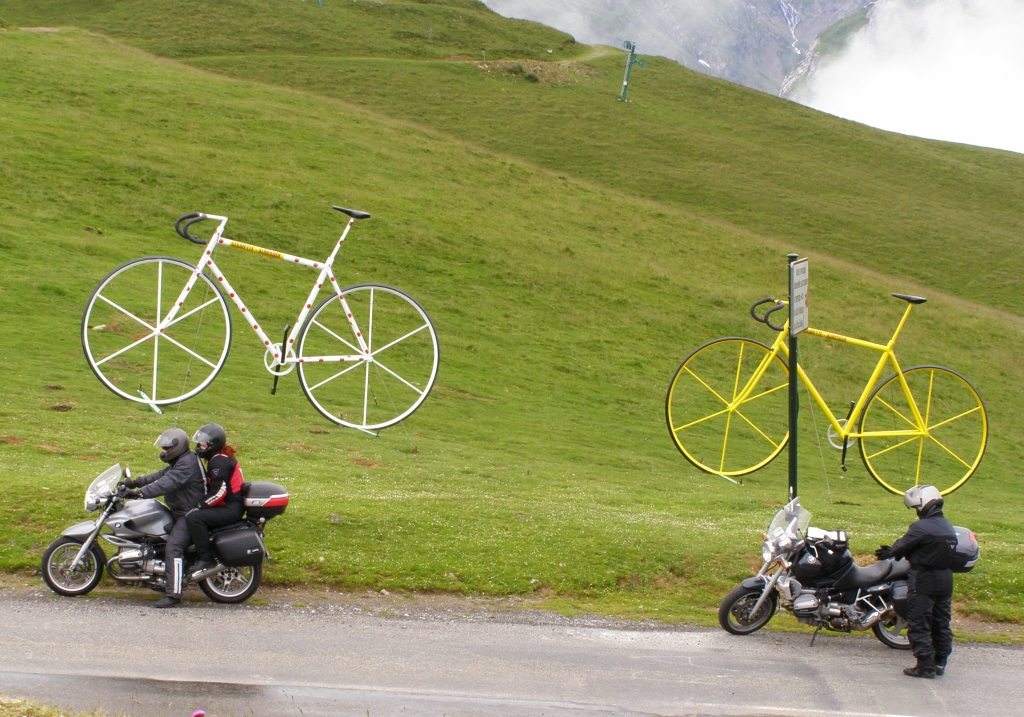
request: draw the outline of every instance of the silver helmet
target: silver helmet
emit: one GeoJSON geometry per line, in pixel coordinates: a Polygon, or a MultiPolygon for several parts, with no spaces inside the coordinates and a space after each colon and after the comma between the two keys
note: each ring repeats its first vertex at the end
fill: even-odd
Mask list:
{"type": "Polygon", "coordinates": [[[187,434],[183,429],[173,428],[167,430],[158,437],[153,444],[161,448],[160,459],[166,463],[170,463],[189,450],[189,438],[187,434]]]}
{"type": "Polygon", "coordinates": [[[919,513],[927,506],[937,500],[942,501],[942,496],[939,490],[933,486],[929,485],[920,485],[912,487],[905,492],[904,497],[904,502],[907,508],[913,508],[919,513]]]}

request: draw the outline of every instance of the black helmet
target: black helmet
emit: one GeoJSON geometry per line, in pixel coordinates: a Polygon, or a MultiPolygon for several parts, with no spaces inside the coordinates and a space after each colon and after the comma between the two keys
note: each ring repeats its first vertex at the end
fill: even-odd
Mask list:
{"type": "Polygon", "coordinates": [[[189,439],[187,434],[181,429],[173,428],[167,430],[158,437],[154,444],[162,449],[160,455],[160,459],[169,464],[189,450],[189,439]]]}
{"type": "Polygon", "coordinates": [[[197,444],[196,453],[203,458],[208,459],[217,454],[226,444],[226,434],[223,428],[219,424],[213,423],[209,423],[204,425],[194,433],[192,440],[197,444]],[[199,449],[200,444],[205,444],[205,449],[199,449]]]}

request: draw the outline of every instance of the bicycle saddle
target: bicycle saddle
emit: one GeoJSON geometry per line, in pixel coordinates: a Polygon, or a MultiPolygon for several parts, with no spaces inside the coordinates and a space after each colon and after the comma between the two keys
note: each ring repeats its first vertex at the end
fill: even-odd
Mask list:
{"type": "Polygon", "coordinates": [[[893,293],[892,296],[896,298],[901,299],[915,305],[924,303],[928,300],[925,298],[916,296],[893,293]]]}
{"type": "Polygon", "coordinates": [[[355,210],[344,208],[337,206],[333,206],[332,208],[342,213],[347,215],[356,220],[368,218],[372,215],[368,213],[355,210]]]}

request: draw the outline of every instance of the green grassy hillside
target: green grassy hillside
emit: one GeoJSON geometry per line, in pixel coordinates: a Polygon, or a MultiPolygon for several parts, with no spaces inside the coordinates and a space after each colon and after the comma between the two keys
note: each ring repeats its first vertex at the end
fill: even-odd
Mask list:
{"type": "Polygon", "coordinates": [[[511,69],[522,62],[466,63],[465,58],[544,58],[572,57],[583,50],[537,25],[501,19],[476,2],[314,4],[252,0],[206,1],[89,2],[69,0],[43,5],[17,0],[1,0],[0,13],[23,24],[77,24],[108,33],[130,43],[220,73],[308,90],[441,130],[452,137],[574,177],[728,223],[768,239],[822,253],[1019,314],[1024,314],[1024,256],[1019,249],[1024,230],[1024,158],[1015,154],[910,138],[878,131],[691,71],[671,61],[653,57],[648,70],[634,74],[630,106],[610,101],[620,91],[623,57],[618,51],[589,57],[580,71],[535,62],[524,65],[550,83],[529,83],[511,69]],[[434,19],[452,18],[443,49],[417,39],[394,40],[434,19]]]}
{"type": "MultiPolygon", "coordinates": [[[[443,346],[439,386],[406,426],[373,439],[326,424],[305,401],[292,378],[274,398],[253,336],[239,332],[226,369],[210,389],[181,407],[179,422],[188,429],[215,418],[229,427],[251,479],[282,480],[295,497],[287,515],[270,525],[271,579],[407,589],[550,595],[565,607],[706,620],[722,594],[750,569],[764,524],[784,494],[785,466],[780,461],[736,487],[694,471],[672,448],[660,416],[666,381],[686,351],[711,337],[740,334],[770,341],[772,334],[745,315],[752,299],[782,291],[784,252],[777,237],[763,237],[719,217],[606,187],[333,98],[221,77],[163,61],[98,36],[68,30],[49,34],[0,33],[0,328],[5,385],[0,395],[0,473],[7,495],[0,508],[0,567],[29,569],[61,527],[81,516],[81,494],[92,475],[120,458],[139,471],[158,468],[151,440],[173,419],[115,399],[88,372],[77,340],[81,309],[97,280],[119,263],[147,253],[191,257],[197,248],[174,236],[169,223],[181,212],[196,210],[228,214],[230,237],[308,256],[324,255],[341,225],[329,204],[342,203],[375,213],[347,242],[337,273],[346,284],[373,279],[406,288],[434,317],[443,346]]],[[[994,433],[979,475],[950,499],[950,514],[983,535],[986,562],[958,585],[960,607],[1000,619],[1022,620],[1015,564],[1021,550],[1019,400],[1024,321],[976,303],[920,288],[932,300],[916,312],[900,344],[904,363],[947,363],[970,376],[988,402],[994,433]]],[[[811,421],[804,419],[802,495],[822,526],[850,529],[858,554],[892,538],[909,520],[900,502],[873,485],[859,464],[839,475],[834,454],[825,454],[835,503],[829,501],[811,421]]],[[[814,324],[876,340],[887,336],[903,308],[887,292],[920,287],[823,256],[814,256],[814,324]]],[[[220,261],[267,326],[283,326],[303,298],[313,275],[256,256],[227,253],[220,261]]],[[[805,363],[836,407],[856,394],[866,357],[841,347],[807,342],[805,363]]],[[[499,77],[517,92],[560,90],[499,77]]],[[[1009,164],[1009,155],[974,153],[1009,164]]]]}

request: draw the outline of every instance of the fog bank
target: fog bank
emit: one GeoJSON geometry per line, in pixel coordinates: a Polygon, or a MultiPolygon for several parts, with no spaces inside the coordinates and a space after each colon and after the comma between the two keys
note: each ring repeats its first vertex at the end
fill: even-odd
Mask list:
{"type": "Polygon", "coordinates": [[[884,129],[917,136],[1024,152],[1024,0],[880,0],[872,11],[870,24],[856,34],[838,56],[824,59],[805,85],[794,92],[794,99],[822,111],[884,129]]]}

